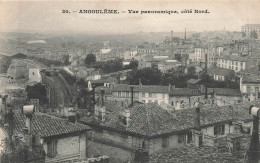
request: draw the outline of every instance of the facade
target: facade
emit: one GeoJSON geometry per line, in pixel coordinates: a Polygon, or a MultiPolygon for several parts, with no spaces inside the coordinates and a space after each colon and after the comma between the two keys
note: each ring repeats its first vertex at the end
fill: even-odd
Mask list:
{"type": "Polygon", "coordinates": [[[29,81],[32,82],[42,82],[42,78],[40,73],[40,69],[29,69],[29,81]]]}
{"type": "Polygon", "coordinates": [[[235,74],[234,70],[224,69],[225,68],[212,67],[214,68],[209,68],[207,71],[210,76],[215,80],[217,81],[221,81],[232,80],[235,75],[235,74]]]}
{"type": "Polygon", "coordinates": [[[243,57],[238,55],[224,55],[226,56],[222,55],[224,56],[219,56],[217,62],[217,67],[227,69],[234,70],[236,72],[240,72],[238,71],[244,70],[246,69],[246,65],[247,57],[243,57]]]}
{"type": "Polygon", "coordinates": [[[194,144],[197,145],[198,137],[198,133],[196,132],[198,125],[201,127],[202,143],[205,146],[214,146],[217,139],[222,138],[230,134],[235,132],[236,121],[242,122],[242,126],[246,127],[249,134],[252,132],[252,118],[248,113],[248,108],[252,105],[256,105],[259,101],[248,103],[243,103],[220,107],[216,105],[205,105],[200,109],[199,113],[193,108],[172,111],[168,111],[162,108],[157,104],[153,103],[145,104],[124,105],[119,105],[119,107],[115,104],[111,106],[102,105],[95,108],[95,115],[80,119],[81,123],[89,125],[93,128],[93,132],[88,136],[88,140],[92,142],[89,148],[91,154],[94,155],[99,152],[109,156],[112,162],[129,162],[144,159],[154,154],[172,149],[177,149],[194,144]],[[143,158],[139,156],[143,154],[143,158]],[[199,124],[195,122],[201,122],[199,124]]]}
{"type": "MultiPolygon", "coordinates": [[[[37,133],[41,136],[39,138],[44,150],[46,154],[45,162],[65,162],[82,159],[86,159],[86,132],[90,130],[88,126],[77,124],[72,123],[60,118],[47,115],[47,114],[37,112],[33,114],[33,116],[31,120],[32,128],[31,130],[35,133],[37,133]]],[[[17,110],[18,111],[14,111],[13,123],[14,129],[14,135],[18,135],[23,132],[24,128],[27,127],[27,120],[24,114],[17,110]]]]}
{"type": "Polygon", "coordinates": [[[241,27],[241,31],[245,33],[246,38],[250,38],[252,36],[250,36],[252,31],[255,31],[256,32],[258,37],[257,37],[259,40],[260,32],[260,24],[247,24],[241,27]]]}

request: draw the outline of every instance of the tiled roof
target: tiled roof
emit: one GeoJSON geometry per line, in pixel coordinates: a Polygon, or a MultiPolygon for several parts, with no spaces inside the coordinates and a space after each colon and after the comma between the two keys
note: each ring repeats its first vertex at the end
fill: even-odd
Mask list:
{"type": "MultiPolygon", "coordinates": [[[[209,92],[213,92],[217,95],[228,96],[241,96],[241,93],[239,89],[223,88],[208,88],[207,90],[209,95],[211,93],[209,92]]],[[[201,90],[202,94],[205,94],[205,88],[204,88],[201,90]]]]}
{"type": "MultiPolygon", "coordinates": [[[[33,128],[33,132],[40,134],[42,137],[46,137],[55,136],[77,132],[90,130],[90,127],[80,124],[76,124],[69,122],[66,120],[56,117],[52,116],[42,113],[37,112],[33,114],[32,123],[33,128]]],[[[23,128],[25,127],[25,117],[21,112],[20,110],[15,110],[14,113],[14,133],[17,134],[23,132],[23,128]]]]}
{"type": "Polygon", "coordinates": [[[119,85],[115,85],[115,88],[111,91],[115,92],[122,91],[126,91],[124,92],[129,91],[129,92],[131,91],[130,87],[133,86],[134,88],[133,92],[142,92],[159,93],[168,93],[169,91],[169,86],[152,85],[135,85],[121,84],[117,84],[119,85]]]}
{"type": "Polygon", "coordinates": [[[215,75],[213,74],[217,75],[226,76],[233,72],[234,74],[234,70],[231,70],[222,68],[212,67],[214,68],[210,68],[207,70],[208,74],[210,74],[215,75]]]}
{"type": "Polygon", "coordinates": [[[227,152],[222,152],[217,149],[219,148],[213,147],[205,147],[199,148],[195,146],[191,145],[187,145],[179,148],[175,148],[162,152],[152,155],[149,158],[149,162],[152,163],[173,163],[171,162],[178,163],[192,163],[190,162],[197,163],[224,163],[224,162],[228,163],[232,163],[234,162],[239,163],[243,163],[245,159],[239,159],[241,158],[232,155],[231,153],[227,152]]]}
{"type": "MultiPolygon", "coordinates": [[[[106,114],[105,121],[102,122],[97,120],[93,117],[85,117],[81,119],[81,122],[86,124],[92,127],[96,127],[100,128],[111,129],[115,131],[142,136],[151,137],[155,137],[161,135],[168,134],[185,130],[191,129],[195,127],[195,110],[196,109],[192,108],[177,110],[171,113],[165,110],[158,105],[154,103],[150,103],[146,104],[141,104],[130,108],[130,126],[128,127],[122,125],[119,121],[119,116],[120,112],[111,113],[106,114]]],[[[251,101],[253,102],[248,102],[236,104],[231,106],[226,106],[220,107],[216,105],[215,106],[209,105],[205,105],[201,110],[201,123],[202,127],[219,123],[235,121],[237,120],[240,121],[252,120],[252,116],[248,112],[248,108],[252,105],[260,106],[260,101],[251,101]]]]}
{"type": "Polygon", "coordinates": [[[255,83],[259,84],[260,82],[260,75],[256,74],[258,75],[254,74],[256,75],[252,74],[251,75],[247,75],[243,76],[242,81],[242,83],[255,83]]]}
{"type": "Polygon", "coordinates": [[[173,88],[172,90],[171,88],[170,96],[200,96],[201,94],[200,90],[198,89],[181,88],[180,88],[173,88]]]}

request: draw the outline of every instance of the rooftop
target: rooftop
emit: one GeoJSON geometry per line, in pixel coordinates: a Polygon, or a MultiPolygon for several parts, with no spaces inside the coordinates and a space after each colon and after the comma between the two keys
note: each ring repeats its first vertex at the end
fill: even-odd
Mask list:
{"type": "Polygon", "coordinates": [[[249,57],[244,57],[237,55],[222,55],[217,58],[227,60],[236,61],[245,62],[248,58],[249,57]]]}
{"type": "MultiPolygon", "coordinates": [[[[127,108],[130,110],[130,125],[127,127],[120,123],[119,118],[122,107],[118,109],[120,112],[107,112],[105,117],[105,121],[101,122],[93,117],[85,117],[80,120],[83,123],[95,128],[107,129],[132,135],[142,136],[149,137],[157,137],[161,135],[169,134],[179,132],[186,130],[195,128],[195,109],[191,108],[176,110],[173,112],[169,112],[161,107],[155,103],[149,103],[147,104],[137,104],[131,108],[127,108]]],[[[220,107],[216,105],[204,105],[201,111],[201,123],[202,127],[213,125],[220,123],[236,121],[248,121],[252,120],[252,116],[248,112],[248,108],[252,105],[256,106],[260,106],[259,100],[255,101],[247,102],[231,105],[220,107]]],[[[116,104],[109,107],[118,107],[116,104]]]]}
{"type": "Polygon", "coordinates": [[[232,73],[234,74],[234,70],[225,69],[223,68],[214,67],[210,68],[207,70],[209,74],[213,74],[212,75],[214,74],[224,76],[226,76],[232,73]]]}
{"type": "MultiPolygon", "coordinates": [[[[41,137],[45,137],[56,136],[61,135],[90,130],[90,127],[80,124],[76,124],[69,122],[66,120],[56,117],[45,114],[43,113],[37,112],[33,114],[32,123],[33,128],[33,132],[40,134],[41,137]]],[[[14,113],[14,134],[18,134],[23,132],[23,130],[25,127],[25,121],[26,117],[22,114],[20,110],[15,110],[14,113]]]]}
{"type": "Polygon", "coordinates": [[[158,153],[150,156],[149,161],[151,163],[165,162],[184,163],[196,162],[201,163],[207,163],[212,162],[216,163],[231,162],[242,163],[244,160],[234,156],[233,157],[231,153],[225,152],[221,152],[215,147],[205,147],[199,148],[195,146],[191,145],[187,145],[179,148],[175,148],[167,150],[162,153],[158,153]]]}
{"type": "MultiPolygon", "coordinates": [[[[230,96],[241,96],[241,93],[239,89],[223,88],[208,88],[207,90],[209,95],[210,92],[214,92],[215,94],[215,95],[230,96]]],[[[201,90],[202,94],[206,93],[205,92],[205,88],[204,88],[201,90]]]]}

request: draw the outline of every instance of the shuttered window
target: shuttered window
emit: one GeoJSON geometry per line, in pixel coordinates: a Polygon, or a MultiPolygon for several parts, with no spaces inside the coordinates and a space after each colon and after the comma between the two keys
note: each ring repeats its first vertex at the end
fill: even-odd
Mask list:
{"type": "Polygon", "coordinates": [[[47,156],[51,158],[54,158],[57,154],[57,139],[51,139],[53,140],[49,140],[47,143],[47,156]]]}

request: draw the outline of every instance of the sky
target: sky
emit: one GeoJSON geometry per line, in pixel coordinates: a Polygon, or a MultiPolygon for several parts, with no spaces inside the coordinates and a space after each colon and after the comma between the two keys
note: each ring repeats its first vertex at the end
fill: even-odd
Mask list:
{"type": "Polygon", "coordinates": [[[221,30],[225,29],[231,31],[240,31],[243,24],[260,24],[260,14],[258,13],[260,8],[260,0],[212,0],[182,0],[164,1],[166,0],[154,1],[114,1],[110,0],[106,1],[102,0],[96,1],[82,1],[77,0],[71,1],[27,1],[23,0],[17,1],[12,1],[0,0],[0,31],[6,32],[10,31],[21,32],[46,32],[48,31],[57,32],[94,33],[133,33],[142,31],[145,32],[168,32],[172,30],[176,32],[181,32],[185,28],[189,31],[208,31],[221,30]],[[106,9],[118,10],[119,14],[83,14],[77,13],[81,10],[103,10],[106,9]],[[155,11],[168,10],[176,10],[180,14],[139,14],[143,11],[151,10],[155,11]],[[202,10],[208,10],[208,14],[194,14],[195,9],[202,10]],[[138,14],[129,14],[127,10],[139,10],[138,14]],[[187,14],[180,12],[186,9],[188,10],[192,9],[193,13],[187,14]],[[70,10],[69,14],[62,13],[62,10],[70,10]],[[122,13],[123,10],[127,13],[122,13]]]}

